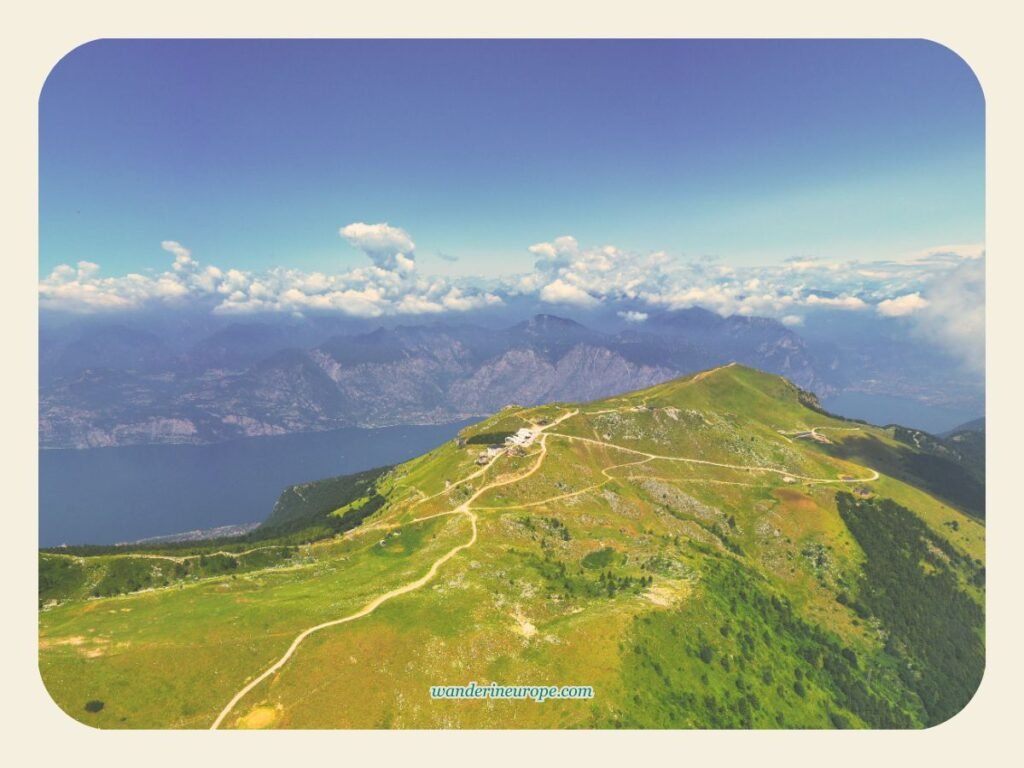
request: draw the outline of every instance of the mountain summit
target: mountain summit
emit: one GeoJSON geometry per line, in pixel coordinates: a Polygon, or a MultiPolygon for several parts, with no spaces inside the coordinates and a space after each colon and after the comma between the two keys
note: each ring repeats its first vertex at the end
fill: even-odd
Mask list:
{"type": "Polygon", "coordinates": [[[261,527],[242,537],[207,543],[41,552],[40,668],[51,695],[70,715],[100,727],[281,727],[916,728],[943,722],[965,706],[980,682],[983,667],[984,525],[955,484],[956,453],[937,475],[922,456],[938,457],[884,429],[831,416],[802,390],[783,378],[732,363],[619,396],[581,403],[506,408],[441,447],[400,466],[290,488],[261,527]],[[432,698],[432,687],[481,686],[586,686],[592,697],[462,701],[432,698]]]}
{"type": "Polygon", "coordinates": [[[536,335],[560,335],[569,333],[576,334],[589,332],[584,326],[573,320],[549,314],[537,314],[517,326],[528,333],[536,335]]]}

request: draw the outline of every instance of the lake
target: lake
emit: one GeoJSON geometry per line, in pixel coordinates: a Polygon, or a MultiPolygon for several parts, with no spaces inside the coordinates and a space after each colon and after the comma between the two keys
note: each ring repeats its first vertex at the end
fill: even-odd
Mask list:
{"type": "Polygon", "coordinates": [[[858,392],[844,392],[821,400],[822,406],[828,411],[849,418],[861,419],[876,425],[896,424],[929,432],[933,434],[939,434],[984,415],[984,407],[929,406],[913,399],[858,392]]]}
{"type": "Polygon", "coordinates": [[[282,490],[287,486],[409,460],[453,438],[459,430],[477,420],[426,426],[402,426],[372,429],[347,428],[325,432],[241,439],[210,445],[151,445],[79,450],[40,450],[40,547],[64,544],[108,544],[213,527],[261,521],[267,517],[282,490]]]}

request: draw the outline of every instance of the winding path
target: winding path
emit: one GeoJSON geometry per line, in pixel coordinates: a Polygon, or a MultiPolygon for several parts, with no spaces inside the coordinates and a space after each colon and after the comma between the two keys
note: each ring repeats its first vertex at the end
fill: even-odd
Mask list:
{"type": "Polygon", "coordinates": [[[560,433],[550,433],[550,436],[590,443],[644,456],[649,460],[662,460],[718,467],[743,471],[776,473],[783,476],[815,483],[838,483],[871,482],[877,480],[880,476],[878,472],[872,469],[872,476],[865,478],[815,478],[798,474],[785,470],[759,465],[737,465],[690,458],[669,456],[654,454],[590,438],[560,433]]]}
{"type": "MultiPolygon", "coordinates": [[[[539,470],[547,455],[547,437],[555,437],[595,444],[642,456],[640,460],[613,465],[600,470],[607,480],[586,488],[540,501],[501,508],[512,508],[536,506],[579,495],[600,487],[613,479],[609,472],[617,468],[640,465],[652,460],[666,460],[755,472],[767,472],[815,483],[839,483],[869,482],[879,479],[879,472],[872,470],[872,477],[827,479],[804,476],[771,467],[736,465],[697,459],[658,455],[589,438],[545,431],[578,414],[580,410],[574,410],[537,429],[539,449],[535,454],[537,459],[528,471],[520,474],[495,480],[480,487],[455,509],[429,515],[401,523],[381,522],[366,528],[354,529],[351,533],[394,528],[448,515],[464,515],[471,521],[472,535],[467,542],[457,545],[434,561],[427,573],[415,580],[376,597],[355,613],[310,627],[298,634],[284,654],[270,667],[239,690],[219,714],[210,728],[216,731],[246,695],[279,670],[290,660],[304,640],[316,632],[363,618],[391,599],[420,589],[434,578],[441,567],[460,552],[473,546],[478,539],[477,516],[469,506],[487,491],[524,480],[539,470]]],[[[417,499],[410,508],[448,493],[453,489],[483,475],[493,466],[492,462],[435,494],[417,499]]],[[[481,510],[494,508],[480,506],[481,510]]]]}
{"type": "Polygon", "coordinates": [[[244,697],[259,684],[283,667],[306,638],[318,631],[359,619],[370,614],[384,603],[393,598],[413,591],[423,586],[433,578],[441,566],[462,550],[472,546],[477,541],[477,516],[463,507],[445,514],[465,513],[471,521],[472,533],[470,540],[453,548],[434,562],[428,572],[418,579],[379,596],[355,613],[348,616],[319,624],[305,630],[297,636],[283,656],[273,665],[239,691],[221,712],[211,726],[211,730],[217,729],[238,703],[244,697]]]}
{"type": "MultiPolygon", "coordinates": [[[[453,548],[436,560],[424,576],[375,598],[358,611],[345,617],[321,623],[305,630],[296,637],[285,653],[270,667],[243,687],[220,712],[210,729],[216,730],[242,699],[257,686],[284,666],[294,654],[305,639],[318,631],[353,621],[371,614],[381,605],[395,597],[415,591],[431,581],[443,565],[461,551],[475,545],[478,536],[477,517],[470,509],[470,504],[488,490],[520,481],[530,476],[539,469],[547,455],[546,436],[543,431],[578,413],[573,411],[563,415],[548,425],[538,430],[541,434],[539,441],[540,449],[537,453],[538,459],[527,472],[487,484],[477,490],[465,501],[453,510],[437,513],[408,521],[407,525],[442,516],[463,514],[469,518],[472,528],[472,535],[468,541],[453,548]]],[[[492,465],[488,465],[445,489],[442,493],[447,493],[453,488],[481,475],[492,465]]],[[[415,505],[441,494],[418,500],[415,505]]],[[[378,527],[399,527],[385,524],[378,527]]]]}

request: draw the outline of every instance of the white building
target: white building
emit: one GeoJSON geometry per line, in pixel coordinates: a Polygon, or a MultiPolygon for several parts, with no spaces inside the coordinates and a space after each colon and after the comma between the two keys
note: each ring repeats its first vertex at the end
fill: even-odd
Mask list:
{"type": "Polygon", "coordinates": [[[514,446],[527,447],[532,443],[536,435],[534,431],[528,428],[521,428],[513,435],[506,437],[505,444],[509,446],[514,446]]]}

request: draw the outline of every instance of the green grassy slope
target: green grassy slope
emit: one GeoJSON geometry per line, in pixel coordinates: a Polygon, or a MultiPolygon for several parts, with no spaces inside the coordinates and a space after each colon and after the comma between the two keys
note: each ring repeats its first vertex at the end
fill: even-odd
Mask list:
{"type": "Polygon", "coordinates": [[[916,473],[873,464],[859,447],[866,441],[912,456],[925,453],[886,430],[829,416],[786,380],[740,366],[729,366],[599,402],[506,409],[428,454],[391,469],[290,489],[252,541],[174,550],[174,560],[149,557],[156,551],[41,553],[40,665],[45,683],[58,704],[77,720],[103,727],[208,727],[223,713],[221,727],[549,727],[768,728],[923,727],[949,719],[970,699],[983,671],[984,526],[967,490],[933,487],[916,473]],[[593,699],[567,701],[432,701],[429,687],[476,684],[593,685],[593,699]],[[533,443],[478,465],[479,453],[497,439],[524,426],[537,431],[533,443]],[[359,617],[309,634],[285,662],[228,708],[228,702],[278,660],[301,631],[348,616],[359,617]]]}

